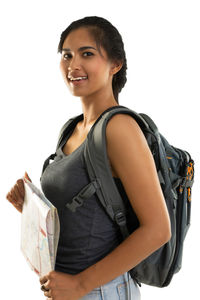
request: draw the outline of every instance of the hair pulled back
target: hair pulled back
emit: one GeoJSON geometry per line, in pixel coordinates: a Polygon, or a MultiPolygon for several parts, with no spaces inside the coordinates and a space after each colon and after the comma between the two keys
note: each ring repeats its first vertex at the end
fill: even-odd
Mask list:
{"type": "Polygon", "coordinates": [[[61,35],[60,40],[58,47],[58,52],[61,53],[64,41],[70,32],[81,27],[88,28],[98,47],[100,52],[100,46],[107,52],[108,57],[111,61],[122,62],[123,64],[122,68],[115,74],[114,74],[112,83],[113,93],[116,101],[118,102],[118,95],[124,86],[127,80],[126,76],[127,64],[126,55],[125,53],[123,41],[121,36],[117,29],[107,20],[103,18],[95,16],[90,16],[92,17],[87,17],[77,20],[73,22],[63,31],[61,35]]]}

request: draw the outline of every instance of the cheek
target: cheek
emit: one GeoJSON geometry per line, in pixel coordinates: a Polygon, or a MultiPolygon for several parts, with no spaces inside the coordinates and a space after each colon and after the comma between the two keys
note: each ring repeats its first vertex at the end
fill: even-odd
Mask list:
{"type": "Polygon", "coordinates": [[[100,79],[103,80],[103,81],[108,79],[109,75],[109,69],[108,65],[101,61],[96,61],[95,64],[91,64],[89,67],[88,65],[88,69],[90,73],[91,74],[95,77],[100,79]]]}
{"type": "Polygon", "coordinates": [[[109,79],[109,70],[106,68],[102,68],[104,67],[100,66],[97,71],[97,75],[99,82],[102,82],[100,83],[104,84],[108,83],[109,79]]]}

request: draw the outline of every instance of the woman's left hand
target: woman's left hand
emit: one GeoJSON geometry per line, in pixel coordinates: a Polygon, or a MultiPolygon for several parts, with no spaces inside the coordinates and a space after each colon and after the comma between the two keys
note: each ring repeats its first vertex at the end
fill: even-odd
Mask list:
{"type": "Polygon", "coordinates": [[[77,300],[84,296],[84,293],[81,287],[80,283],[78,279],[78,276],[74,275],[70,275],[65,273],[55,271],[51,271],[46,275],[42,277],[40,277],[41,288],[44,292],[44,295],[48,298],[46,299],[57,300],[77,300]]]}

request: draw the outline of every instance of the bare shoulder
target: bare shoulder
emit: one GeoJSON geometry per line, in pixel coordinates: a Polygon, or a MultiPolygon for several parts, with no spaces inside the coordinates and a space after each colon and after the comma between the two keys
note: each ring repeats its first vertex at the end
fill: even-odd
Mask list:
{"type": "Polygon", "coordinates": [[[147,162],[152,164],[152,155],[151,153],[145,137],[140,127],[133,117],[129,115],[121,114],[117,114],[109,121],[106,130],[107,153],[109,161],[114,174],[120,178],[124,177],[123,176],[123,171],[127,173],[128,170],[130,172],[139,167],[144,167],[144,162],[147,166],[147,162]]]}
{"type": "Polygon", "coordinates": [[[116,146],[119,148],[126,150],[125,146],[128,145],[129,147],[132,143],[133,144],[138,147],[147,147],[147,143],[144,135],[140,127],[136,121],[132,116],[125,114],[118,114],[114,116],[113,116],[111,120],[108,123],[106,130],[107,146],[109,152],[110,147],[113,150],[116,146]]]}
{"type": "Polygon", "coordinates": [[[110,127],[114,127],[119,126],[119,124],[120,122],[120,125],[125,126],[134,126],[139,127],[137,123],[133,117],[127,114],[120,113],[115,115],[110,119],[110,120],[107,127],[109,128],[110,127]]]}

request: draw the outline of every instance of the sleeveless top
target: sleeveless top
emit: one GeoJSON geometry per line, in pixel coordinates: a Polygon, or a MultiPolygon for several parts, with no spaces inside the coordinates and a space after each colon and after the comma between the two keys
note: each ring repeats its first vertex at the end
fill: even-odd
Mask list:
{"type": "MultiPolygon", "coordinates": [[[[84,201],[83,205],[77,208],[75,212],[70,211],[66,206],[79,191],[90,182],[86,167],[84,160],[84,142],[73,152],[67,156],[62,150],[65,143],[73,131],[73,129],[63,140],[60,146],[57,150],[54,161],[49,164],[44,171],[41,177],[41,187],[45,195],[52,204],[57,208],[60,222],[60,235],[57,252],[55,270],[71,274],[76,274],[84,270],[104,257],[120,244],[122,240],[121,234],[119,228],[109,217],[99,201],[96,194],[84,201]]],[[[128,204],[129,202],[122,184],[119,178],[114,178],[120,193],[123,198],[128,204]]]]}

